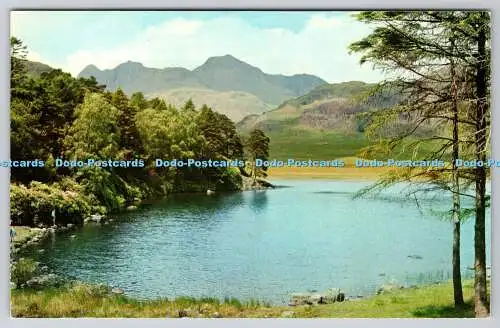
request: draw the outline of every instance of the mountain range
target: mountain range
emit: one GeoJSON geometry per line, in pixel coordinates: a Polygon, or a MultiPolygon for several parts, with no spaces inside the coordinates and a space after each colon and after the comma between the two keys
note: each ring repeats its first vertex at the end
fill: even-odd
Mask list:
{"type": "Polygon", "coordinates": [[[94,65],[87,65],[77,77],[87,77],[94,76],[99,83],[106,85],[109,90],[116,90],[119,86],[127,95],[139,91],[150,97],[160,97],[171,103],[178,105],[192,98],[196,105],[205,103],[234,120],[239,121],[248,115],[261,113],[274,108],[289,99],[304,95],[318,86],[326,84],[324,80],[316,76],[307,74],[299,74],[291,76],[276,74],[267,74],[260,69],[230,55],[209,58],[200,66],[192,70],[179,67],[162,68],[164,69],[145,67],[142,63],[128,61],[119,65],[113,69],[100,70],[94,65]]]}
{"type": "MultiPolygon", "coordinates": [[[[309,159],[311,152],[324,157],[339,156],[354,156],[368,142],[363,135],[365,121],[357,114],[378,108],[393,105],[399,101],[396,94],[372,97],[363,102],[356,100],[365,98],[364,94],[373,89],[374,84],[356,81],[329,84],[317,76],[304,74],[289,76],[268,74],[259,69],[229,55],[217,57],[211,57],[202,65],[192,70],[177,67],[160,69],[145,67],[143,64],[129,61],[121,64],[113,69],[100,70],[94,65],[87,66],[78,76],[83,77],[94,76],[100,84],[105,84],[110,91],[120,88],[128,94],[141,91],[149,98],[159,97],[176,106],[181,105],[191,98],[197,107],[206,104],[215,110],[226,115],[237,123],[237,129],[244,135],[254,128],[262,129],[272,140],[270,154],[277,158],[286,158],[292,156],[303,159],[309,159]]],[[[392,133],[409,129],[412,119],[403,116],[391,125],[384,133],[392,133]]],[[[27,61],[28,74],[35,76],[52,69],[45,64],[27,61]]],[[[427,135],[435,129],[430,126],[422,126],[417,133],[427,135]]]]}

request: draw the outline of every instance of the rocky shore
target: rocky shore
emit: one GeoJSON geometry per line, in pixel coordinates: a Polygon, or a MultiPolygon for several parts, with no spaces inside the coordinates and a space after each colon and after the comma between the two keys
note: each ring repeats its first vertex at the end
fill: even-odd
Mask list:
{"type": "Polygon", "coordinates": [[[243,182],[242,187],[242,191],[257,190],[262,190],[271,189],[275,188],[275,186],[269,182],[265,180],[258,178],[254,180],[253,178],[249,177],[242,176],[243,182]]]}
{"type": "MultiPolygon", "coordinates": [[[[71,224],[65,225],[56,225],[49,227],[42,227],[12,226],[11,229],[12,233],[10,242],[12,254],[16,254],[21,250],[32,246],[36,246],[44,240],[55,233],[66,232],[76,229],[79,225],[71,224]]],[[[84,220],[84,225],[93,224],[107,224],[113,220],[101,215],[94,214],[84,220]]]]}

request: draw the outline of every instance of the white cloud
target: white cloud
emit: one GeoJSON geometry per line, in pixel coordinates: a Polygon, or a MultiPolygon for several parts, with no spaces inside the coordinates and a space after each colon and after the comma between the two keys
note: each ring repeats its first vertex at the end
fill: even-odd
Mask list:
{"type": "Polygon", "coordinates": [[[314,15],[316,16],[312,16],[307,24],[307,28],[310,29],[326,29],[338,27],[342,26],[342,19],[341,19],[337,17],[327,17],[323,15],[314,15]]]}
{"type": "Polygon", "coordinates": [[[29,61],[41,62],[42,60],[42,59],[39,53],[32,51],[28,51],[28,53],[26,55],[26,59],[31,60],[29,61]]]}
{"type": "Polygon", "coordinates": [[[313,14],[302,30],[296,33],[282,28],[261,28],[253,26],[241,19],[225,17],[204,21],[184,19],[173,19],[145,29],[134,38],[114,47],[95,50],[81,49],[67,56],[65,62],[59,65],[74,75],[78,74],[87,64],[93,64],[102,69],[110,69],[128,60],[140,62],[146,66],[159,68],[179,66],[192,69],[202,64],[208,57],[230,54],[269,73],[290,75],[304,73],[314,74],[323,78],[329,82],[337,82],[351,80],[377,81],[381,79],[381,73],[373,71],[370,65],[359,66],[359,57],[348,54],[348,45],[368,34],[371,30],[363,24],[355,21],[347,15],[330,17],[323,14],[313,14]]]}
{"type": "Polygon", "coordinates": [[[151,27],[146,31],[146,35],[151,34],[155,34],[159,30],[167,35],[172,36],[186,36],[195,34],[204,23],[200,21],[188,20],[181,18],[177,19],[174,19],[165,23],[158,28],[156,27],[151,27]]]}

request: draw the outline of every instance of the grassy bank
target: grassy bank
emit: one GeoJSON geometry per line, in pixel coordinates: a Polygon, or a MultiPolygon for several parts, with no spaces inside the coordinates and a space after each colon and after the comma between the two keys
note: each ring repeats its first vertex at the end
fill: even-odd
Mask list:
{"type": "Polygon", "coordinates": [[[343,158],[338,158],[344,161],[344,167],[286,167],[288,166],[272,168],[274,167],[268,168],[268,174],[270,179],[274,178],[285,179],[324,179],[347,180],[377,180],[380,176],[393,170],[397,170],[397,168],[379,167],[362,167],[364,168],[355,167],[355,162],[357,158],[353,157],[345,157],[343,158]]]}
{"type": "Polygon", "coordinates": [[[14,227],[13,227],[15,231],[15,235],[11,238],[12,243],[17,244],[23,244],[25,243],[34,237],[38,237],[41,233],[41,229],[33,228],[26,226],[16,226],[14,227]]]}
{"type": "Polygon", "coordinates": [[[15,234],[10,238],[11,251],[15,253],[20,249],[32,245],[36,245],[49,235],[49,231],[46,229],[24,226],[12,226],[11,229],[15,230],[15,234]]]}
{"type": "Polygon", "coordinates": [[[13,317],[152,317],[164,318],[169,317],[246,317],[253,318],[292,317],[313,318],[318,317],[333,318],[418,317],[428,317],[432,318],[447,317],[473,317],[474,313],[472,304],[473,282],[468,280],[464,284],[464,296],[467,304],[462,308],[456,310],[453,305],[453,295],[451,283],[446,283],[415,288],[399,290],[365,299],[354,300],[326,305],[293,307],[283,306],[271,306],[254,302],[243,303],[234,299],[228,299],[221,301],[211,298],[200,299],[184,298],[143,301],[136,300],[122,295],[115,295],[100,287],[81,284],[59,289],[50,289],[41,291],[15,290],[11,291],[11,313],[13,317]]]}

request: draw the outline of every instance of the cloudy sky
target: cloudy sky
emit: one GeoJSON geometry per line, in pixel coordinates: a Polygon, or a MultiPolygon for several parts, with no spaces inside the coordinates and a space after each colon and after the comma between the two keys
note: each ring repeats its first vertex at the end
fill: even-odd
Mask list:
{"type": "Polygon", "coordinates": [[[368,64],[360,66],[358,56],[348,54],[347,46],[370,32],[370,27],[354,20],[349,12],[208,12],[109,11],[105,12],[65,11],[20,11],[11,13],[11,35],[20,38],[29,48],[28,58],[65,70],[76,76],[86,65],[93,64],[102,69],[112,68],[128,60],[140,62],[149,67],[183,67],[192,69],[204,63],[208,57],[230,54],[268,73],[289,75],[303,73],[314,74],[330,82],[357,80],[372,82],[380,80],[383,76],[368,64]]]}

